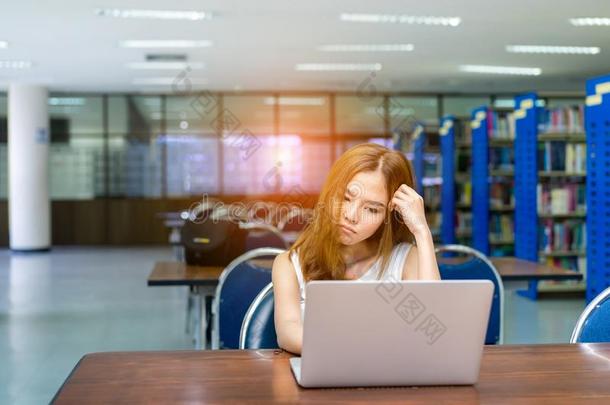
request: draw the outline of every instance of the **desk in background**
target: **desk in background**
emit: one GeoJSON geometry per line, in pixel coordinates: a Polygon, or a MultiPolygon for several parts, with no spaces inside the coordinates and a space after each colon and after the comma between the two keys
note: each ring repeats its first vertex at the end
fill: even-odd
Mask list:
{"type": "MultiPolygon", "coordinates": [[[[173,261],[169,262],[157,262],[147,281],[148,286],[186,286],[193,289],[196,297],[195,308],[195,349],[207,348],[206,331],[208,323],[206,299],[214,297],[219,278],[224,268],[216,267],[190,266],[183,262],[173,261]]],[[[574,271],[509,257],[502,258],[491,258],[504,282],[524,281],[528,282],[542,280],[582,280],[582,275],[574,271]]],[[[258,260],[257,264],[271,269],[272,260],[258,260]]],[[[454,258],[443,258],[443,260],[454,261],[454,258]]]]}

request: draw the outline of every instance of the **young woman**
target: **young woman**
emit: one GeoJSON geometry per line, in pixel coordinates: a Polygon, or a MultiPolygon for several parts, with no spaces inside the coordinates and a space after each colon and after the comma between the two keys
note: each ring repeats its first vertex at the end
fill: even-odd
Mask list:
{"type": "Polygon", "coordinates": [[[414,190],[414,176],[410,164],[402,154],[375,144],[361,144],[348,150],[332,166],[318,201],[313,219],[290,250],[278,256],[273,263],[273,277],[275,304],[275,324],[280,348],[300,355],[302,344],[303,328],[302,319],[305,303],[305,282],[314,280],[440,280],[431,232],[426,222],[423,199],[414,190]]]}

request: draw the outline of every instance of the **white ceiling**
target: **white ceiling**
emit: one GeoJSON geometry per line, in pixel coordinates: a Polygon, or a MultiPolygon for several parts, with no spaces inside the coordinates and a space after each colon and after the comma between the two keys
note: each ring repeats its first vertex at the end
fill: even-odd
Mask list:
{"type": "Polygon", "coordinates": [[[170,88],[132,85],[133,78],[171,76],[177,72],[134,71],[126,68],[125,63],[143,61],[148,50],[118,48],[118,41],[129,39],[200,39],[213,41],[214,47],[187,51],[189,62],[204,62],[207,69],[191,72],[190,77],[208,80],[204,87],[214,90],[331,90],[354,91],[367,76],[368,72],[300,72],[294,70],[294,64],[312,62],[383,63],[383,69],[372,82],[381,91],[512,92],[529,90],[552,91],[583,91],[585,78],[610,72],[610,27],[573,27],[567,22],[570,17],[610,16],[610,0],[562,0],[534,1],[518,0],[338,1],[304,1],[268,0],[244,1],[64,0],[59,1],[5,0],[0,9],[0,39],[10,42],[8,49],[0,49],[0,60],[30,59],[35,65],[27,71],[0,69],[0,90],[15,81],[46,83],[51,90],[106,91],[144,91],[167,92],[170,88]],[[460,16],[463,24],[456,28],[399,24],[374,24],[341,22],[338,16],[343,12],[393,13],[415,15],[460,16]],[[96,16],[93,10],[98,7],[198,10],[211,11],[218,15],[210,21],[175,21],[120,19],[96,16]],[[603,48],[600,54],[592,56],[508,54],[503,50],[507,44],[597,46],[603,48]],[[317,51],[315,47],[325,44],[383,44],[388,43],[413,43],[416,51],[399,53],[330,53],[317,51]],[[460,64],[477,64],[540,67],[544,73],[537,77],[493,76],[459,72],[460,64]]]}

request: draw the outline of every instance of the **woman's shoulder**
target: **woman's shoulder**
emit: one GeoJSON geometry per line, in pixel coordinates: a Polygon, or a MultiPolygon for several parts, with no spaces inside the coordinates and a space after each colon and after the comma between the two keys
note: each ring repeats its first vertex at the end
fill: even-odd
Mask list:
{"type": "Polygon", "coordinates": [[[288,250],[277,255],[274,260],[273,262],[273,266],[274,268],[279,265],[279,266],[283,266],[291,263],[292,251],[288,250]]]}
{"type": "Polygon", "coordinates": [[[409,249],[413,246],[413,244],[409,242],[405,241],[403,241],[395,244],[393,248],[393,252],[407,251],[409,249]]]}

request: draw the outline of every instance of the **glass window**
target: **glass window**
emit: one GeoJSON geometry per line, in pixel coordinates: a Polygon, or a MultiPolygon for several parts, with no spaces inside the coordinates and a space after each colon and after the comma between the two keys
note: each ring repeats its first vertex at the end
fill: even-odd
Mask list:
{"type": "Polygon", "coordinates": [[[160,96],[110,96],[108,99],[108,113],[109,117],[108,128],[109,133],[114,134],[148,134],[160,132],[162,123],[162,100],[160,96]]]}
{"type": "Polygon", "coordinates": [[[109,129],[108,152],[108,196],[149,197],[160,197],[162,188],[162,150],[165,140],[160,132],[162,124],[162,102],[160,96],[109,96],[108,101],[108,123],[109,129]]]}
{"type": "Polygon", "coordinates": [[[223,111],[224,133],[229,134],[246,131],[255,134],[274,134],[274,123],[275,97],[270,96],[225,96],[223,99],[224,110],[223,111]]]}
{"type": "Polygon", "coordinates": [[[103,102],[102,96],[83,96],[75,94],[56,95],[51,94],[48,99],[48,107],[50,122],[51,143],[49,153],[49,167],[50,175],[49,184],[50,196],[52,200],[73,199],[90,199],[104,195],[104,169],[103,102]]]}
{"type": "Polygon", "coordinates": [[[204,92],[193,95],[183,96],[168,96],[166,99],[166,110],[167,132],[173,134],[216,134],[219,126],[219,99],[217,95],[208,92],[204,92]]]}
{"type": "Polygon", "coordinates": [[[339,134],[359,134],[382,135],[385,133],[384,119],[385,111],[383,97],[345,96],[337,96],[335,103],[336,125],[336,132],[339,134]]]}
{"type": "Polygon", "coordinates": [[[103,100],[101,96],[60,95],[55,95],[51,94],[48,99],[48,109],[50,120],[51,141],[56,140],[65,141],[73,134],[85,135],[103,133],[103,109],[102,104],[103,100]]]}
{"type": "Polygon", "coordinates": [[[279,108],[280,134],[329,135],[331,126],[330,118],[331,114],[329,100],[329,96],[315,95],[309,96],[281,96],[279,98],[270,98],[269,101],[279,102],[279,108]]]}
{"type": "Polygon", "coordinates": [[[204,136],[198,135],[170,135],[164,136],[167,158],[167,195],[171,197],[188,196],[200,196],[204,194],[219,194],[219,175],[218,171],[219,147],[219,138],[215,135],[204,136]]]}
{"type": "Polygon", "coordinates": [[[466,119],[470,119],[473,109],[485,105],[490,105],[490,97],[476,97],[454,96],[443,96],[443,115],[453,115],[459,118],[466,119]]]}
{"type": "Polygon", "coordinates": [[[438,103],[436,97],[390,97],[388,101],[389,114],[391,129],[393,132],[403,129],[410,130],[415,122],[422,122],[426,124],[438,124],[438,103]]]}
{"type": "Polygon", "coordinates": [[[256,135],[256,139],[247,140],[234,135],[223,139],[223,152],[224,164],[223,173],[225,194],[251,195],[268,194],[289,194],[298,191],[315,193],[319,192],[329,169],[331,160],[330,154],[331,150],[327,142],[308,139],[304,139],[296,135],[256,135]]]}
{"type": "Polygon", "coordinates": [[[374,143],[379,144],[388,148],[393,148],[393,142],[392,138],[388,137],[373,137],[369,138],[365,137],[355,137],[350,139],[341,139],[336,143],[335,148],[336,156],[339,157],[350,148],[359,144],[366,143],[374,143]]]}

